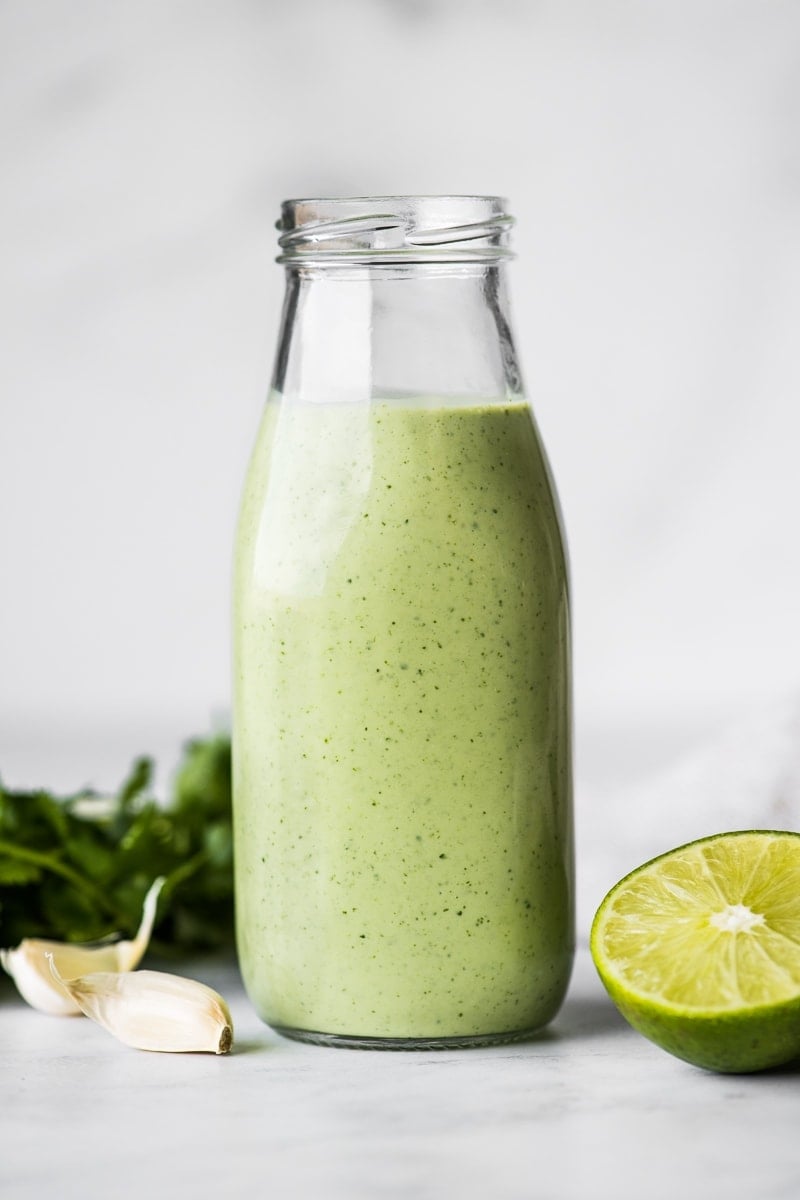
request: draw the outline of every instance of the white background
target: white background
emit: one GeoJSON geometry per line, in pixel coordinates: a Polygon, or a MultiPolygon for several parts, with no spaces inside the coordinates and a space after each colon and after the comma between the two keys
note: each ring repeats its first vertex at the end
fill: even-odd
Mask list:
{"type": "Polygon", "coordinates": [[[800,805],[800,478],[800,6],[792,0],[337,0],[135,0],[8,0],[0,9],[0,772],[8,783],[113,786],[133,754],[151,749],[168,765],[180,739],[225,722],[229,703],[229,564],[239,488],[269,377],[283,284],[272,229],[283,196],[457,191],[506,194],[518,221],[511,286],[521,361],[560,490],[573,563],[579,818],[589,899],[637,856],[729,824],[790,823],[800,805]]]}

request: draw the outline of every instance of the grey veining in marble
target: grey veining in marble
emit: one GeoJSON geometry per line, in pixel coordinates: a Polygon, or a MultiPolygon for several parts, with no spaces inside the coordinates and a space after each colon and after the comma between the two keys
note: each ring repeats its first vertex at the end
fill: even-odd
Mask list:
{"type": "Polygon", "coordinates": [[[196,965],[194,972],[227,994],[237,1027],[236,1051],[228,1057],[154,1055],[128,1050],[85,1019],[44,1018],[3,993],[0,1021],[4,1084],[0,1112],[0,1185],[9,1200],[95,1200],[107,1196],[128,1200],[148,1195],[198,1198],[271,1196],[313,1200],[606,1200],[706,1200],[794,1200],[800,1188],[800,1158],[795,1131],[800,1120],[800,1076],[795,1068],[749,1077],[714,1076],[668,1056],[629,1029],[607,1000],[583,948],[566,1005],[550,1030],[525,1045],[459,1052],[387,1053],[317,1048],[284,1041],[258,1023],[231,968],[196,965]]]}

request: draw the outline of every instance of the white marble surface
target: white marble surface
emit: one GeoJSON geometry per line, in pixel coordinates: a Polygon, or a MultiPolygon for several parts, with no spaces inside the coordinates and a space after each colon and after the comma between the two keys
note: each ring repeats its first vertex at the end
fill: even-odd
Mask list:
{"type": "Polygon", "coordinates": [[[231,967],[196,964],[192,971],[227,994],[236,1024],[236,1049],[229,1057],[152,1055],[127,1049],[87,1020],[46,1018],[4,992],[0,1004],[0,1045],[4,1080],[0,1105],[0,1188],[7,1200],[140,1199],[143,1195],[206,1198],[288,1197],[299,1200],[606,1200],[718,1200],[795,1200],[800,1191],[797,1127],[800,1122],[800,1067],[749,1077],[713,1076],[670,1057],[629,1029],[607,1000],[583,947],[565,1006],[549,1031],[528,1044],[460,1052],[384,1053],[316,1048],[283,1040],[259,1024],[231,967]]]}

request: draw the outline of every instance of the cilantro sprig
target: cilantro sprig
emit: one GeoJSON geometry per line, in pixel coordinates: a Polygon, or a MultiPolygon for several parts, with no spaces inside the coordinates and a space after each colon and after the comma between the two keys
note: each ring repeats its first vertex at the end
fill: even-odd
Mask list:
{"type": "Polygon", "coordinates": [[[105,798],[86,791],[63,798],[43,790],[9,791],[0,784],[0,947],[15,946],[25,937],[42,937],[68,941],[93,941],[115,933],[130,937],[136,934],[145,893],[156,876],[164,875],[152,948],[160,953],[230,947],[233,942],[233,910],[230,741],[225,735],[187,743],[168,804],[159,804],[152,795],[153,762],[147,757],[137,759],[115,796],[105,798]]]}

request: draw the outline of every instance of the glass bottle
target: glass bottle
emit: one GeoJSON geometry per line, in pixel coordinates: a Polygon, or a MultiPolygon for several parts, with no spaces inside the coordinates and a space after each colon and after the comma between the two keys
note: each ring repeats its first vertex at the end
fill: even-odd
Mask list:
{"type": "Polygon", "coordinates": [[[273,380],[245,485],[237,536],[234,612],[234,821],[238,952],[246,988],[262,1019],[285,1035],[317,1043],[402,1048],[487,1044],[523,1038],[551,1020],[565,995],[573,954],[569,619],[567,569],[553,484],[520,378],[509,322],[505,277],[510,219],[499,197],[434,196],[287,200],[278,227],[287,287],[273,380]]]}

